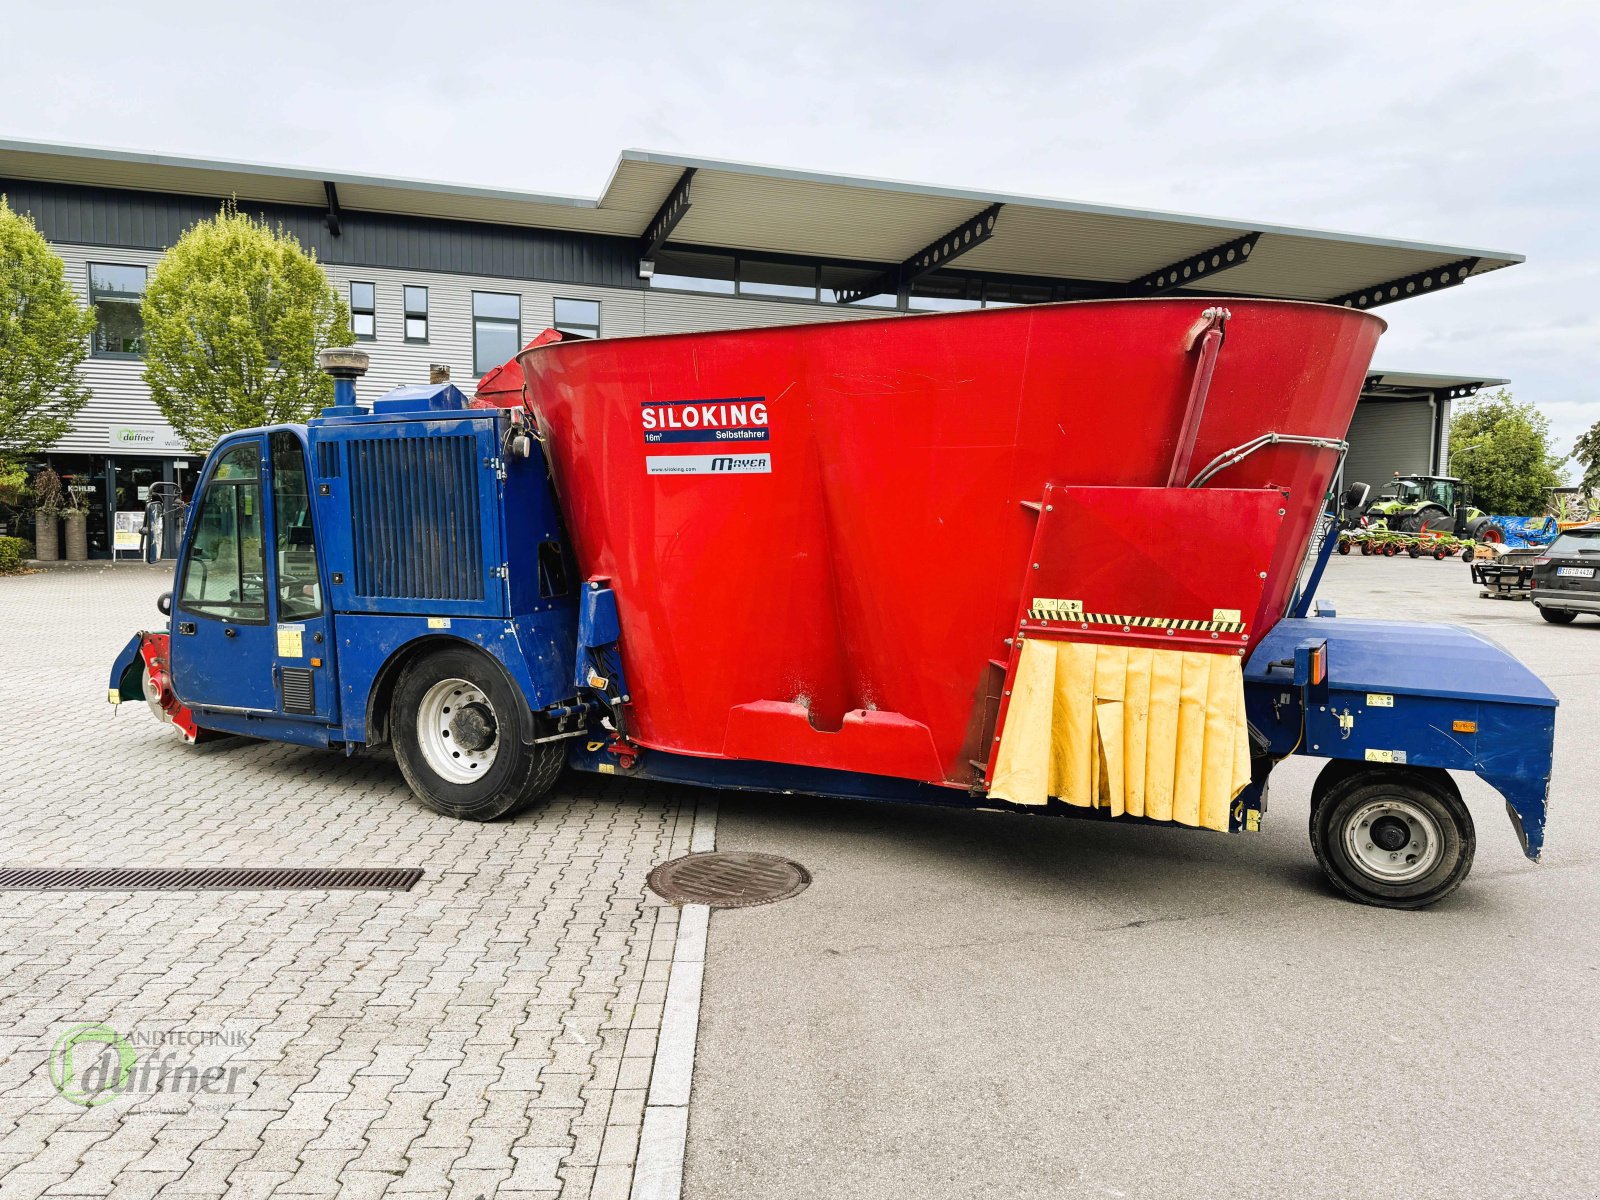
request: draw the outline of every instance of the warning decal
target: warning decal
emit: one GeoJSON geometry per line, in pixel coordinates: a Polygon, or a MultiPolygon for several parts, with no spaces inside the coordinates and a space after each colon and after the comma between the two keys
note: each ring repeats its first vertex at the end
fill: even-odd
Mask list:
{"type": "Polygon", "coordinates": [[[641,403],[640,422],[644,445],[658,452],[645,455],[648,475],[688,474],[763,474],[771,472],[771,457],[766,445],[770,439],[768,407],[764,396],[721,399],[641,403]],[[705,452],[713,446],[719,447],[716,453],[705,452]]]}
{"type": "Polygon", "coordinates": [[[1238,610],[1214,610],[1214,620],[1185,619],[1090,612],[1083,611],[1081,601],[1041,598],[1035,597],[1031,602],[1028,613],[1029,619],[1074,621],[1087,624],[1114,625],[1130,627],[1170,629],[1178,631],[1208,631],[1226,633],[1242,633],[1246,626],[1239,618],[1238,610]]]}

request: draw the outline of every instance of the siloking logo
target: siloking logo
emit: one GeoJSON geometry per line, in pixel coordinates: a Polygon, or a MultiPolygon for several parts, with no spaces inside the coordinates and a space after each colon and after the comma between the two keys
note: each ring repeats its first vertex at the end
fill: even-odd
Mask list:
{"type": "Polygon", "coordinates": [[[769,411],[763,396],[725,399],[641,403],[641,425],[645,446],[665,453],[646,453],[646,468],[649,475],[713,474],[762,474],[771,473],[771,453],[703,453],[708,444],[729,447],[770,442],[769,411]]]}

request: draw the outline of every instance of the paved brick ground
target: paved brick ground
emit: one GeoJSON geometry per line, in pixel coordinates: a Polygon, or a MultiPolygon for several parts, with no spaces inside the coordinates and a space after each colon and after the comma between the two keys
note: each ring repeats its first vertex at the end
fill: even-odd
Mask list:
{"type": "Polygon", "coordinates": [[[0,1196],[276,1196],[627,1197],[679,915],[642,890],[652,864],[687,851],[695,812],[692,793],[591,780],[564,781],[548,806],[511,822],[480,826],[435,816],[412,799],[387,755],[355,757],[242,741],[189,749],[137,704],[113,713],[103,700],[109,659],[136,627],[161,623],[153,607],[168,572],[125,566],[1,579],[0,864],[73,866],[110,864],[421,865],[425,878],[412,892],[188,893],[0,893],[0,1196]],[[59,1096],[45,1065],[55,1038],[78,1022],[103,1022],[134,1042],[141,1061],[223,1067],[238,1084],[233,1095],[147,1089],[92,1109],[59,1096]],[[214,1044],[172,1048],[172,1036],[214,1044]]]}

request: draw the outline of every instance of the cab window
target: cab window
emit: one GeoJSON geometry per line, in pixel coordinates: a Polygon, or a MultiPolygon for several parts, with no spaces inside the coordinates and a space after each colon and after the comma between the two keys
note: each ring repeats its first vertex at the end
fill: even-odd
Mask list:
{"type": "Polygon", "coordinates": [[[263,623],[267,620],[259,448],[253,440],[226,450],[207,484],[193,521],[195,525],[180,591],[180,607],[186,611],[240,623],[263,623]]]}
{"type": "Polygon", "coordinates": [[[304,452],[298,440],[292,433],[282,431],[271,434],[275,538],[275,559],[278,594],[278,620],[295,621],[320,615],[323,609],[317,568],[311,509],[311,496],[304,452]]]}

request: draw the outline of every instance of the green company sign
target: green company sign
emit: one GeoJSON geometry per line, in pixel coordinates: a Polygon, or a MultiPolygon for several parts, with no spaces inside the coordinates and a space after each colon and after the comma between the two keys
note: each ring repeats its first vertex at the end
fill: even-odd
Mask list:
{"type": "Polygon", "coordinates": [[[186,452],[186,446],[174,431],[158,425],[126,425],[110,427],[109,442],[112,448],[186,452]]]}

